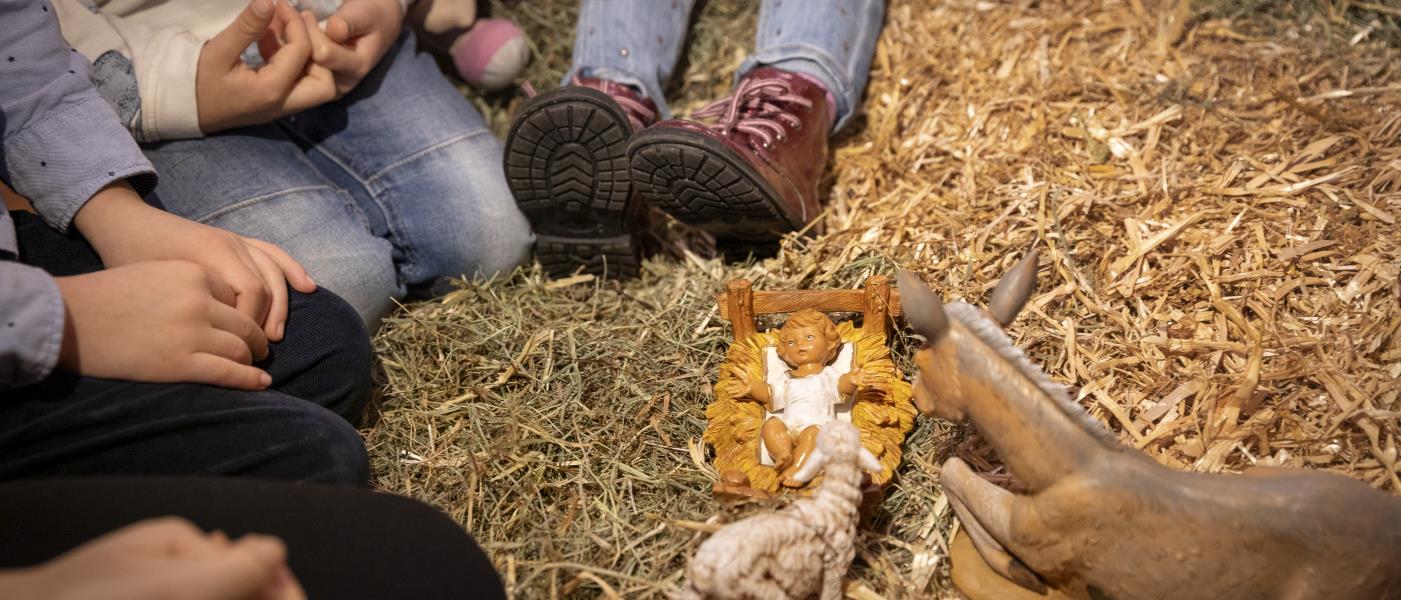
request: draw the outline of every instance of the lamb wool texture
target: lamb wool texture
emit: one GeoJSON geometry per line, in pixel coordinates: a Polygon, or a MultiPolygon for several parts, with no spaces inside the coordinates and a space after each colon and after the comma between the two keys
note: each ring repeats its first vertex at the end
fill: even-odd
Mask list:
{"type": "Polygon", "coordinates": [[[823,600],[841,599],[846,574],[855,554],[855,541],[861,498],[862,466],[879,469],[874,457],[861,448],[859,431],[851,423],[835,421],[825,425],[802,476],[821,469],[822,483],[811,497],[802,498],[777,512],[763,513],[729,524],[703,543],[691,562],[682,599],[743,599],[752,598],[801,599],[816,596],[823,600]]]}

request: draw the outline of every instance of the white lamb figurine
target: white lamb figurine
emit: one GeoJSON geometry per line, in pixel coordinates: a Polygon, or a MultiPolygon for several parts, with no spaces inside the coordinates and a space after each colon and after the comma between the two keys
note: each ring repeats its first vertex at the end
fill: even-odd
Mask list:
{"type": "Polygon", "coordinates": [[[855,554],[854,542],[861,500],[862,471],[879,472],[880,466],[875,456],[860,446],[860,432],[850,423],[835,420],[821,428],[815,450],[801,471],[805,479],[812,479],[820,469],[824,477],[819,488],[809,497],[801,498],[779,511],[755,515],[728,525],[701,544],[688,569],[688,580],[680,595],[684,600],[713,599],[800,600],[816,595],[822,600],[838,600],[842,597],[845,575],[855,554]]]}

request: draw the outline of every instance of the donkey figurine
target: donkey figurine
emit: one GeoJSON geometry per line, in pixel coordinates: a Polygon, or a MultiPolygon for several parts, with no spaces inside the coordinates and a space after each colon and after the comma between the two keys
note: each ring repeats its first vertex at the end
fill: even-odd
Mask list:
{"type": "MultiPolygon", "coordinates": [[[[1238,476],[1177,472],[1124,445],[1083,411],[1065,390],[1034,365],[1002,331],[1022,308],[1035,285],[1036,254],[1033,250],[995,287],[987,312],[961,302],[945,305],[913,272],[899,273],[900,297],[908,323],[927,340],[917,354],[914,399],[921,412],[954,421],[970,420],[1029,493],[1017,495],[983,480],[959,458],[949,458],[942,466],[941,484],[975,549],[993,571],[1024,588],[1043,593],[1048,586],[1069,597],[1117,599],[1208,598],[1401,598],[1401,500],[1343,475],[1301,469],[1253,468],[1238,476]]],[[[992,589],[963,591],[974,597],[1002,597],[992,589]]]]}

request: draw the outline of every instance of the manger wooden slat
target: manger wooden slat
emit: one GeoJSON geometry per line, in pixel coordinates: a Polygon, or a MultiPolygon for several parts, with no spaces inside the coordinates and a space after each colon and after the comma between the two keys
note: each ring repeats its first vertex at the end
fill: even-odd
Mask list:
{"type": "MultiPolygon", "coordinates": [[[[752,291],[752,315],[780,313],[790,313],[807,307],[826,312],[865,312],[865,291],[861,289],[844,290],[752,291]]],[[[902,316],[898,289],[891,288],[889,292],[888,316],[902,316]]],[[[715,296],[722,318],[730,320],[727,295],[722,294],[715,296]]]]}

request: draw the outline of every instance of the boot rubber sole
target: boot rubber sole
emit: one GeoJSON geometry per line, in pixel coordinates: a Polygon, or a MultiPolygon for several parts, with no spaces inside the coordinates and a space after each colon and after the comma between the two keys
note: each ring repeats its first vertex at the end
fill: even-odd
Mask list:
{"type": "Polygon", "coordinates": [[[789,214],[782,200],[765,179],[753,170],[741,156],[722,142],[703,135],[680,130],[653,128],[634,135],[628,151],[634,188],[647,203],[663,210],[684,223],[698,227],[713,234],[719,244],[744,247],[771,247],[784,232],[800,229],[804,224],[799,216],[789,214]]]}
{"type": "Polygon", "coordinates": [[[522,105],[507,135],[504,164],[509,189],[536,232],[536,255],[549,277],[569,276],[581,269],[585,272],[619,279],[637,276],[642,255],[636,234],[644,227],[645,207],[633,196],[626,152],[632,129],[626,114],[606,93],[590,88],[567,86],[541,93],[522,105]]]}

